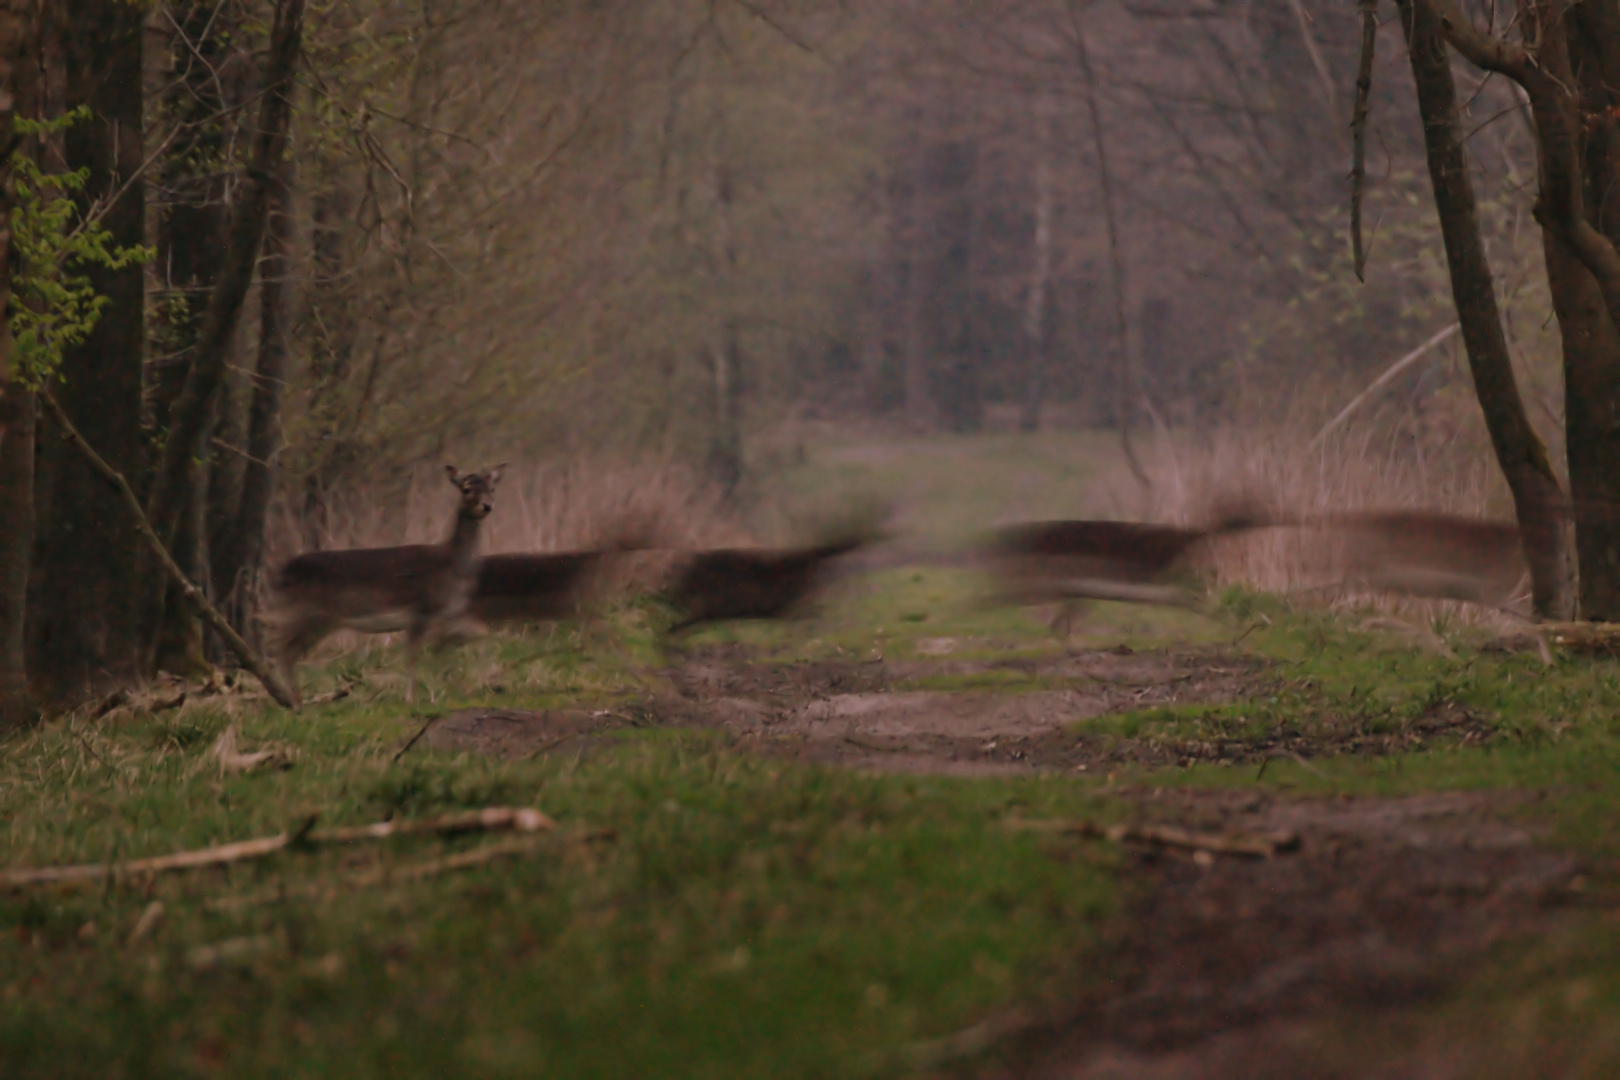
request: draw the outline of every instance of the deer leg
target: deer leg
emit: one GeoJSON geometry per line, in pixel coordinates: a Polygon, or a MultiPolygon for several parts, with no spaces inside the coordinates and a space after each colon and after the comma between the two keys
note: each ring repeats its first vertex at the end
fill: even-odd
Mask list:
{"type": "Polygon", "coordinates": [[[336,621],[321,616],[307,616],[302,618],[296,618],[277,632],[272,643],[278,667],[285,683],[293,694],[295,704],[301,706],[302,702],[297,688],[296,665],[337,627],[336,621]]]}
{"type": "Polygon", "coordinates": [[[426,619],[417,618],[412,620],[407,632],[406,646],[408,679],[405,700],[406,704],[413,704],[417,678],[417,668],[428,626],[426,619]]]}

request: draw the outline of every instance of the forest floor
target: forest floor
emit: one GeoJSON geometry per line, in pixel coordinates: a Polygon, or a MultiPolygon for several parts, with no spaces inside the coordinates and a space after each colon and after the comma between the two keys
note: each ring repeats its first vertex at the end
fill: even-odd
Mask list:
{"type": "Polygon", "coordinates": [[[244,684],[159,686],[99,716],[62,717],[0,750],[1,869],[129,859],[292,832],[294,843],[221,866],[0,890],[0,1064],[6,1077],[89,1076],[1113,1077],[1608,1077],[1620,1072],[1620,664],[1560,654],[1546,667],[1530,642],[1463,625],[1408,626],[1363,612],[1296,609],[1275,598],[1231,592],[1205,616],[1104,604],[1089,608],[1066,649],[1029,613],[977,604],[980,585],[966,570],[902,568],[855,576],[803,622],[712,627],[666,650],[655,631],[668,616],[651,603],[629,604],[588,623],[491,636],[435,658],[424,667],[425,702],[406,707],[398,650],[379,641],[334,652],[302,672],[311,707],[290,715],[244,684]],[[492,806],[541,808],[555,825],[532,833],[447,832],[333,840],[321,830],[380,821],[419,822],[492,806]],[[278,753],[248,769],[228,751],[278,753]]]}

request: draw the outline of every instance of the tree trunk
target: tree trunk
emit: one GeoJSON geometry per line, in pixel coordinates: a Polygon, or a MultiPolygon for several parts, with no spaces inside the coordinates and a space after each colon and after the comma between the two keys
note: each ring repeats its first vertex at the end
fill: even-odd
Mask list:
{"type": "Polygon", "coordinates": [[[928,220],[920,232],[931,240],[920,266],[925,317],[924,339],[929,345],[931,402],[948,430],[960,432],[976,431],[982,426],[983,410],[972,319],[972,268],[974,209],[971,189],[976,169],[976,153],[971,143],[953,129],[956,119],[954,109],[946,114],[947,128],[923,154],[923,208],[928,220]]]}
{"type": "Polygon", "coordinates": [[[1399,0],[1424,131],[1431,180],[1445,245],[1453,295],[1477,395],[1499,464],[1512,492],[1532,582],[1534,611],[1542,617],[1567,618],[1573,607],[1572,582],[1562,522],[1565,502],[1545,448],[1529,421],[1516,384],[1496,302],[1493,280],[1481,237],[1474,194],[1471,187],[1455,88],[1442,26],[1425,4],[1399,0]]]}
{"type": "MultiPolygon", "coordinates": [[[[36,486],[36,547],[30,587],[29,665],[44,700],[66,703],[88,692],[138,677],[137,539],[113,491],[59,439],[45,438],[38,447],[36,486]]],[[[65,65],[67,106],[89,105],[92,117],[65,132],[67,167],[89,170],[83,203],[111,199],[100,222],[118,246],[135,246],[144,242],[144,184],[128,183],[142,164],[142,11],[124,0],[70,0],[66,5],[65,65]]],[[[136,265],[117,270],[92,265],[85,270],[98,293],[109,299],[87,341],[65,353],[56,400],[114,467],[131,476],[142,472],[141,396],[144,335],[144,271],[136,265]]]]}
{"type": "Polygon", "coordinates": [[[35,428],[33,395],[16,382],[0,390],[0,425],[6,430],[0,438],[0,733],[28,724],[36,715],[29,692],[25,654],[26,600],[34,535],[33,481],[35,428]]]}
{"type": "Polygon", "coordinates": [[[1522,0],[1516,23],[1528,40],[1516,43],[1481,31],[1449,0],[1411,0],[1441,27],[1450,43],[1476,66],[1507,75],[1520,85],[1529,99],[1534,120],[1540,188],[1533,213],[1541,226],[1553,304],[1563,339],[1566,398],[1566,436],[1579,568],[1579,617],[1604,621],[1620,619],[1620,413],[1620,248],[1615,241],[1615,222],[1602,220],[1602,209],[1614,198],[1612,169],[1613,79],[1620,76],[1620,18],[1601,5],[1522,0]],[[1599,112],[1585,116],[1582,105],[1598,105],[1599,112]]]}
{"type": "MultiPolygon", "coordinates": [[[[733,495],[743,476],[740,379],[741,353],[738,328],[735,317],[728,314],[721,321],[718,338],[711,347],[714,400],[714,423],[709,451],[709,470],[727,498],[733,495]]],[[[723,162],[715,165],[718,263],[723,280],[723,294],[729,298],[736,292],[738,261],[731,220],[734,192],[730,170],[723,162]]]]}
{"type": "Polygon", "coordinates": [[[42,30],[39,10],[25,0],[0,0],[0,733],[31,723],[36,715],[28,685],[26,659],[26,599],[34,535],[33,454],[35,440],[33,399],[16,380],[8,315],[11,296],[11,238],[12,182],[10,162],[17,145],[13,124],[16,114],[36,115],[44,89],[40,84],[42,30]]]}
{"type": "Polygon", "coordinates": [[[1043,146],[1035,174],[1034,230],[1032,240],[1033,265],[1025,312],[1024,327],[1027,340],[1027,354],[1024,391],[1019,422],[1020,431],[1030,432],[1037,431],[1045,392],[1047,356],[1047,308],[1051,274],[1053,187],[1047,148],[1043,146]]]}
{"type": "Polygon", "coordinates": [[[272,189],[285,152],[294,69],[299,56],[304,0],[278,0],[271,35],[271,46],[263,77],[264,88],[250,166],[233,213],[221,270],[206,311],[183,388],[173,408],[161,462],[148,499],[148,515],[164,544],[172,549],[198,487],[198,463],[207,457],[215,404],[226,373],[226,361],[254,271],[272,189]]]}
{"type": "MultiPolygon", "coordinates": [[[[1544,246],[1551,293],[1563,340],[1566,393],[1565,416],[1572,498],[1576,507],[1576,549],[1580,570],[1580,609],[1583,619],[1620,620],[1620,426],[1620,313],[1606,304],[1597,280],[1559,230],[1544,229],[1544,246]]],[[[1584,3],[1569,8],[1568,48],[1580,117],[1596,119],[1584,125],[1583,200],[1586,218],[1612,249],[1620,245],[1620,124],[1615,118],[1620,99],[1620,12],[1614,4],[1584,3]]]]}
{"type": "Polygon", "coordinates": [[[289,351],[291,254],[295,235],[293,166],[290,158],[283,166],[271,208],[260,269],[260,335],[249,413],[247,445],[239,508],[234,525],[222,538],[215,555],[216,591],[234,626],[250,643],[257,640],[253,616],[258,591],[255,585],[261,571],[266,524],[276,478],[275,461],[282,440],[281,411],[289,351]]]}
{"type": "MultiPolygon", "coordinates": [[[[8,310],[11,292],[10,255],[11,186],[10,157],[16,143],[13,128],[18,89],[17,82],[26,52],[28,31],[27,0],[0,0],[0,315],[8,310]]],[[[4,395],[12,380],[11,339],[7,328],[0,324],[0,395],[4,395]]],[[[3,438],[6,419],[0,414],[0,438],[3,438]]]]}

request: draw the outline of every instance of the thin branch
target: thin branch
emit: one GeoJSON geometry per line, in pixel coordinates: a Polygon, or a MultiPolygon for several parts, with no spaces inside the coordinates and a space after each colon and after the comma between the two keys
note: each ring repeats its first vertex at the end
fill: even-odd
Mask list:
{"type": "Polygon", "coordinates": [[[1144,488],[1151,488],[1152,484],[1135,453],[1130,436],[1130,405],[1125,393],[1137,382],[1131,347],[1126,297],[1125,270],[1120,245],[1112,179],[1098,104],[1097,84],[1082,24],[1072,0],[1066,4],[1073,44],[1086,88],[1086,99],[1094,151],[1097,159],[1099,183],[1102,190],[1105,219],[1110,250],[1111,280],[1123,379],[1116,398],[1117,418],[1120,427],[1122,448],[1132,473],[1144,488]]]}
{"type": "Polygon", "coordinates": [[[1303,5],[1302,0],[1290,0],[1306,50],[1321,82],[1325,94],[1330,115],[1336,114],[1337,98],[1330,71],[1310,29],[1311,20],[1303,5]]]}
{"type": "Polygon", "coordinates": [[[1352,121],[1353,145],[1353,158],[1351,176],[1351,234],[1355,275],[1359,281],[1365,282],[1366,253],[1363,240],[1362,217],[1366,180],[1366,134],[1370,105],[1370,94],[1377,29],[1377,0],[1359,0],[1362,16],[1362,37],[1352,121]]]}
{"type": "Polygon", "coordinates": [[[1318,446],[1376,393],[1409,367],[1454,334],[1460,329],[1460,322],[1454,322],[1397,361],[1322,428],[1309,444],[1311,450],[1318,446]]]}
{"type": "Polygon", "coordinates": [[[530,808],[491,807],[434,819],[380,822],[368,825],[314,830],[315,816],[308,817],[298,830],[267,837],[154,857],[111,863],[95,863],[35,868],[21,868],[0,872],[0,886],[13,888],[37,884],[74,883],[219,865],[265,857],[296,844],[350,844],[363,840],[379,840],[408,835],[453,835],[471,832],[514,831],[528,833],[555,830],[555,821],[541,811],[530,808]]]}
{"type": "Polygon", "coordinates": [[[157,534],[134,492],[123,475],[109,465],[84,439],[49,391],[42,387],[38,395],[60,428],[65,439],[76,446],[93,471],[114,485],[138,529],[169,578],[197,608],[203,619],[225,639],[229,647],[242,663],[262,684],[276,702],[289,709],[297,709],[296,699],[267,663],[235,630],[177,564],[157,534]]]}

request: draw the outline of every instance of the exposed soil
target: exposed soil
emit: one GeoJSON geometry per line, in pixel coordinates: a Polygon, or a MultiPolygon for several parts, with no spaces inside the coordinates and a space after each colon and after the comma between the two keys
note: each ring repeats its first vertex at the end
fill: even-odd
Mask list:
{"type": "MultiPolygon", "coordinates": [[[[1399,799],[1283,799],[1256,792],[1177,791],[1120,792],[1136,804],[1141,820],[1220,834],[1288,831],[1301,838],[1297,849],[1263,860],[1141,848],[1132,880],[1142,885],[1110,966],[1122,979],[1035,1023],[1020,1017],[991,1031],[1002,1063],[958,1073],[982,1080],[1343,1076],[1461,1076],[1445,1061],[1390,1060],[1382,1047],[1324,1058],[1315,1034],[1342,1016],[1390,1015],[1445,988],[1501,938],[1549,929],[1582,869],[1513,819],[1525,796],[1451,794],[1399,799]]],[[[767,663],[736,650],[706,650],[665,673],[668,691],[608,709],[529,712],[474,710],[449,716],[429,731],[428,744],[513,755],[587,751],[629,726],[694,726],[725,731],[739,749],[857,768],[967,774],[1105,770],[1120,763],[1169,764],[1194,760],[1245,762],[1405,750],[1439,737],[1467,742],[1490,734],[1482,719],[1447,704],[1397,726],[1329,715],[1279,723],[1260,736],[1200,741],[1146,731],[1136,739],[1087,731],[1086,721],[1153,706],[1234,703],[1277,693],[1280,676],[1257,659],[1223,652],[1133,652],[1123,649],[1041,659],[767,663]]],[[[1052,857],[1076,857],[1084,840],[1052,838],[1052,857]]]]}
{"type": "Polygon", "coordinates": [[[436,725],[426,741],[437,748],[471,748],[511,755],[579,748],[620,727],[649,725],[717,728],[731,733],[743,748],[814,762],[877,770],[981,775],[1047,771],[1105,771],[1117,765],[1162,766],[1207,761],[1257,764],[1276,757],[1299,759],[1342,753],[1388,753],[1415,749],[1438,737],[1466,742],[1489,737],[1489,725],[1466,710],[1446,703],[1393,727],[1384,716],[1376,728],[1362,717],[1321,713],[1262,726],[1261,733],[1217,738],[1180,736],[1154,727],[1133,738],[1089,729],[1084,722],[1154,707],[1230,704],[1276,693],[1281,680],[1263,661],[1239,654],[1205,650],[1136,652],[1124,648],[1042,658],[885,660],[770,663],[733,648],[703,650],[663,673],[667,691],[600,710],[552,710],[532,713],[480,710],[461,712],[436,725]]]}
{"type": "Polygon", "coordinates": [[[1387,1042],[1353,1048],[1326,1045],[1319,1036],[1326,1020],[1398,1011],[1447,987],[1501,938],[1546,930],[1582,885],[1575,858],[1539,845],[1535,834],[1507,817],[1517,800],[1489,794],[1446,794],[1387,800],[1274,800],[1252,793],[1179,792],[1141,800],[1142,813],[1216,830],[1294,830],[1302,839],[1298,850],[1266,860],[1191,859],[1144,851],[1140,866],[1150,884],[1129,923],[1117,960],[1127,979],[1013,1045],[1002,1064],[962,1073],[986,1080],[1076,1080],[1363,1076],[1462,1076],[1459,1062],[1426,1050],[1405,1057],[1387,1042]]]}

